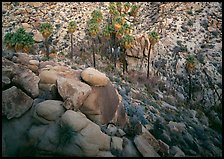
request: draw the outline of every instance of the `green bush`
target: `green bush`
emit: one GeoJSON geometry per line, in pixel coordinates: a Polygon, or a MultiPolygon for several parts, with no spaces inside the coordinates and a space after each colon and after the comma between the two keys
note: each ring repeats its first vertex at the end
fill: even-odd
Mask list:
{"type": "Polygon", "coordinates": [[[16,32],[12,33],[6,33],[6,36],[5,34],[3,44],[8,48],[13,48],[17,51],[23,51],[27,53],[28,53],[32,46],[33,46],[34,42],[32,35],[31,35],[28,33],[26,33],[24,28],[21,27],[17,29],[16,32]]]}

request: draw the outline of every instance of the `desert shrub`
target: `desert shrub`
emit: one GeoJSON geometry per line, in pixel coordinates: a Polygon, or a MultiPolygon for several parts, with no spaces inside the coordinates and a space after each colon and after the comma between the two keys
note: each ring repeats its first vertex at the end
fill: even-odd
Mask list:
{"type": "Polygon", "coordinates": [[[16,32],[12,33],[6,33],[6,36],[5,34],[3,44],[9,49],[15,49],[17,53],[18,52],[20,51],[24,52],[29,53],[30,50],[34,43],[34,41],[32,35],[28,33],[26,33],[24,28],[21,27],[17,29],[16,32]]]}

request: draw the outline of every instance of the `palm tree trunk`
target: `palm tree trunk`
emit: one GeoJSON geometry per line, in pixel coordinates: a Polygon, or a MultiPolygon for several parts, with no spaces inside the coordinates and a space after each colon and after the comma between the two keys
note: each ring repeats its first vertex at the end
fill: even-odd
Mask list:
{"type": "Polygon", "coordinates": [[[191,101],[192,95],[192,89],[191,78],[191,74],[189,74],[189,101],[191,101]]]}
{"type": "Polygon", "coordinates": [[[70,58],[73,59],[73,34],[71,32],[71,47],[70,58]]]}
{"type": "Polygon", "coordinates": [[[48,39],[46,37],[45,41],[46,53],[48,60],[49,58],[49,50],[48,39]]]}
{"type": "Polygon", "coordinates": [[[95,46],[93,42],[92,46],[93,52],[93,61],[94,69],[96,67],[95,58],[95,46]]]}
{"type": "Polygon", "coordinates": [[[148,62],[147,75],[147,80],[149,77],[149,67],[150,55],[151,48],[151,44],[150,44],[148,56],[148,62]]]}

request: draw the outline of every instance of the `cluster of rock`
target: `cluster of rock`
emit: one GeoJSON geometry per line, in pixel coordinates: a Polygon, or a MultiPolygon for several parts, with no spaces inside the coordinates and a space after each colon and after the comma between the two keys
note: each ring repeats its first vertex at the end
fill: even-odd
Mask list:
{"type": "MultiPolygon", "coordinates": [[[[146,129],[140,133],[134,135],[133,141],[126,134],[132,126],[125,111],[121,96],[115,88],[107,76],[93,68],[87,68],[83,70],[75,70],[51,61],[39,61],[36,56],[23,53],[15,53],[12,59],[2,58],[2,91],[3,139],[3,156],[93,156],[159,156],[158,151],[161,150],[157,141],[146,129]],[[38,69],[33,69],[35,65],[38,69]],[[17,141],[17,144],[12,144],[17,141]]],[[[139,129],[145,129],[141,124],[139,129]]]]}

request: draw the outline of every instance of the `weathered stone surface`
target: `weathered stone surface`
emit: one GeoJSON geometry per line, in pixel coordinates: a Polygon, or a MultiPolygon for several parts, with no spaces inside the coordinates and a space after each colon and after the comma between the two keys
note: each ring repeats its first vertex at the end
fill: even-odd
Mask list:
{"type": "Polygon", "coordinates": [[[92,86],[92,91],[85,101],[80,109],[86,116],[95,122],[100,123],[102,124],[107,123],[112,120],[115,116],[115,111],[116,113],[119,103],[119,98],[114,87],[113,86],[111,82],[110,82],[104,87],[96,87],[92,86]]]}
{"type": "Polygon", "coordinates": [[[31,32],[32,28],[32,26],[27,23],[22,23],[22,27],[24,28],[26,32],[31,32]]]}
{"type": "Polygon", "coordinates": [[[38,66],[29,64],[28,67],[32,72],[37,73],[38,73],[38,66]]]}
{"type": "Polygon", "coordinates": [[[34,32],[33,30],[34,36],[33,37],[34,41],[39,42],[45,41],[44,40],[44,38],[41,33],[37,30],[35,30],[34,32]]]}
{"type": "Polygon", "coordinates": [[[186,126],[183,122],[176,122],[170,121],[167,126],[171,129],[169,130],[181,132],[185,130],[186,126]]]}
{"type": "MultiPolygon", "coordinates": [[[[34,108],[32,107],[24,113],[19,117],[17,118],[13,118],[9,120],[7,118],[3,117],[2,118],[2,138],[4,138],[5,144],[5,157],[12,157],[21,156],[26,154],[30,155],[34,155],[27,152],[29,152],[29,148],[30,148],[34,145],[29,145],[31,147],[27,147],[26,146],[29,142],[27,135],[27,133],[29,130],[34,121],[32,116],[34,108]]],[[[21,96],[16,96],[16,107],[19,107],[21,104],[24,105],[27,103],[23,101],[22,102],[24,103],[19,102],[18,98],[21,96]]],[[[23,98],[21,98],[21,100],[25,99],[23,98]]],[[[16,92],[14,89],[14,93],[16,92]]],[[[13,95],[11,94],[10,94],[11,96],[13,95]]]]}
{"type": "Polygon", "coordinates": [[[21,65],[19,65],[19,66],[15,71],[16,73],[12,80],[13,83],[14,81],[14,83],[19,85],[20,86],[25,90],[27,94],[34,98],[38,96],[39,95],[39,91],[38,84],[40,80],[38,76],[36,76],[33,72],[21,65]]]}
{"type": "Polygon", "coordinates": [[[59,93],[58,92],[57,86],[54,84],[47,84],[39,83],[39,95],[38,97],[43,99],[50,100],[62,100],[59,93]]]}
{"type": "Polygon", "coordinates": [[[11,80],[6,76],[2,76],[2,88],[3,88],[11,83],[11,80]]]}
{"type": "Polygon", "coordinates": [[[185,153],[177,146],[172,146],[170,150],[170,153],[175,157],[185,157],[185,153]]]}
{"type": "Polygon", "coordinates": [[[31,60],[30,59],[29,64],[33,65],[37,65],[38,66],[40,62],[37,60],[31,60]]]}
{"type": "Polygon", "coordinates": [[[14,86],[2,92],[2,114],[7,116],[8,120],[9,119],[16,117],[19,117],[25,113],[32,105],[33,99],[28,96],[22,91],[14,86]]]}
{"type": "Polygon", "coordinates": [[[56,82],[58,78],[58,73],[54,70],[50,70],[52,69],[48,70],[45,70],[41,71],[39,75],[40,81],[41,83],[48,84],[56,84],[56,82]]]}
{"type": "Polygon", "coordinates": [[[111,143],[111,149],[117,150],[121,152],[123,149],[122,144],[123,146],[123,139],[119,137],[113,136],[111,140],[112,140],[111,143]]]}
{"type": "Polygon", "coordinates": [[[98,157],[116,157],[113,155],[112,154],[110,151],[101,151],[95,156],[98,157]]]}
{"type": "Polygon", "coordinates": [[[139,135],[138,135],[134,138],[134,142],[136,146],[143,156],[144,157],[160,157],[160,156],[154,149],[147,141],[143,136],[139,135]]]}
{"type": "Polygon", "coordinates": [[[81,74],[82,79],[89,84],[93,86],[105,86],[107,85],[109,81],[108,77],[106,77],[106,75],[93,68],[88,68],[84,70],[83,70],[81,74]]]}
{"type": "Polygon", "coordinates": [[[40,103],[36,105],[35,109],[38,116],[39,116],[49,121],[55,120],[59,118],[65,111],[65,109],[63,105],[63,102],[62,101],[52,100],[47,100],[45,101],[40,103]]]}
{"type": "Polygon", "coordinates": [[[160,150],[160,146],[158,141],[156,139],[143,125],[142,127],[142,135],[148,142],[149,143],[152,145],[156,152],[158,152],[160,150]]]}
{"type": "Polygon", "coordinates": [[[131,140],[125,137],[123,137],[123,146],[122,157],[140,157],[140,155],[138,151],[135,146],[131,140]]]}
{"type": "Polygon", "coordinates": [[[100,127],[88,119],[87,119],[85,115],[80,112],[76,112],[71,110],[67,110],[63,115],[61,118],[62,124],[70,126],[72,130],[76,131],[74,132],[79,132],[76,136],[73,141],[77,145],[81,148],[83,152],[83,156],[97,156],[97,154],[101,151],[108,151],[110,148],[110,137],[102,132],[101,133],[100,127]]]}
{"type": "Polygon", "coordinates": [[[59,78],[57,81],[57,86],[59,94],[61,95],[64,100],[64,101],[69,100],[72,102],[72,105],[65,105],[65,108],[68,109],[72,109],[76,110],[80,107],[91,92],[91,90],[92,90],[90,86],[80,81],[75,80],[73,79],[59,78]]]}
{"type": "Polygon", "coordinates": [[[26,53],[16,53],[15,56],[16,56],[15,61],[17,63],[23,64],[24,65],[28,65],[30,60],[31,60],[31,57],[26,53]]]}

